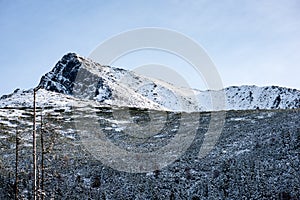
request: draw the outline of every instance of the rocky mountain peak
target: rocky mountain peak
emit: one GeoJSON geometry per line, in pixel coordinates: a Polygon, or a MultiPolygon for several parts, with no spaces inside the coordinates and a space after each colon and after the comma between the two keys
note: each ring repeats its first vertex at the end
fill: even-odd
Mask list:
{"type": "Polygon", "coordinates": [[[40,81],[39,86],[40,87],[47,90],[60,93],[72,95],[73,93],[74,82],[76,78],[79,68],[81,67],[83,58],[78,55],[75,53],[69,53],[65,55],[64,55],[61,60],[57,63],[53,69],[42,77],[40,81]]]}

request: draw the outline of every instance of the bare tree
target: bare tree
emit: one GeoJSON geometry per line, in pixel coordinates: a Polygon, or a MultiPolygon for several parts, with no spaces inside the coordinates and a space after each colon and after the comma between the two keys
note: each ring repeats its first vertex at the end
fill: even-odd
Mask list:
{"type": "Polygon", "coordinates": [[[36,141],[36,92],[41,88],[39,87],[35,87],[33,91],[33,156],[32,154],[33,158],[33,199],[36,200],[37,198],[37,166],[37,162],[36,141]]]}
{"type": "Polygon", "coordinates": [[[15,145],[16,145],[15,152],[15,157],[16,155],[15,162],[15,200],[19,199],[18,198],[18,159],[19,155],[18,155],[20,140],[18,132],[18,126],[16,126],[16,136],[15,145]]]}
{"type": "Polygon", "coordinates": [[[55,187],[47,187],[48,183],[52,184],[53,172],[52,166],[48,166],[48,164],[52,162],[54,158],[52,157],[53,153],[54,147],[57,141],[58,135],[57,131],[56,131],[54,126],[52,126],[51,117],[48,112],[48,115],[44,113],[45,114],[39,117],[41,117],[40,132],[40,139],[41,155],[41,159],[39,163],[40,175],[40,183],[39,198],[44,199],[45,199],[45,197],[51,193],[54,194],[55,187]],[[47,121],[50,120],[50,122],[47,121]],[[52,192],[49,191],[51,190],[52,192]]]}
{"type": "Polygon", "coordinates": [[[36,168],[37,166],[36,157],[37,159],[36,154],[36,91],[38,90],[34,89],[33,107],[33,156],[32,154],[33,158],[33,199],[36,200],[36,190],[37,182],[36,184],[37,173],[36,168]]]}

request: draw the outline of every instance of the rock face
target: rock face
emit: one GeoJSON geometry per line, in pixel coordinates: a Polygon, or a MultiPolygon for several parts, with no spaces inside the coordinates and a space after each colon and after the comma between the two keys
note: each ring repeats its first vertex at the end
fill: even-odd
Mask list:
{"type": "Polygon", "coordinates": [[[74,83],[78,72],[80,67],[81,67],[81,58],[80,58],[74,53],[70,53],[66,55],[55,65],[55,66],[52,70],[52,71],[46,74],[42,77],[40,82],[39,85],[40,87],[50,91],[66,94],[71,95],[73,94],[74,83]]]}

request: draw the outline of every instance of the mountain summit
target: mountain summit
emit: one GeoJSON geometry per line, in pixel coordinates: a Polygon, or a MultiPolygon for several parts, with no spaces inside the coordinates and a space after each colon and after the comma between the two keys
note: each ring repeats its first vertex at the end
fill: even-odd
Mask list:
{"type": "MultiPolygon", "coordinates": [[[[108,66],[101,65],[88,59],[82,57],[75,53],[68,53],[62,57],[51,71],[43,75],[38,86],[40,89],[38,93],[41,97],[38,103],[42,106],[69,106],[75,102],[79,105],[88,102],[107,106],[121,106],[174,111],[201,111],[224,110],[267,109],[287,109],[300,108],[300,91],[293,89],[274,86],[265,87],[249,86],[232,86],[219,91],[202,91],[194,89],[184,88],[179,88],[169,83],[137,74],[134,72],[108,66]],[[223,94],[224,98],[224,107],[213,107],[212,98],[218,94],[223,94]]],[[[13,94],[2,96],[0,100],[0,107],[23,106],[32,106],[32,90],[22,91],[17,89],[13,94]]]]}
{"type": "Polygon", "coordinates": [[[187,110],[192,111],[199,110],[198,105],[192,103],[194,91],[185,89],[179,89],[168,83],[139,75],[134,72],[108,66],[104,66],[82,57],[74,53],[69,53],[64,56],[55,66],[52,71],[44,75],[39,83],[39,87],[44,89],[50,91],[73,96],[80,99],[87,99],[110,105],[137,107],[168,110],[187,110]]]}

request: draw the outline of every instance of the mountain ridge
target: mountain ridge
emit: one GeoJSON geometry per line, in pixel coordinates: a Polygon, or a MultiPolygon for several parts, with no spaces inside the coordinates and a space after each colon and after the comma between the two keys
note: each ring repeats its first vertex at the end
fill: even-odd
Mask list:
{"type": "MultiPolygon", "coordinates": [[[[40,102],[40,106],[47,106],[47,104],[54,106],[69,106],[77,102],[77,104],[81,104],[87,101],[91,104],[95,104],[113,106],[120,106],[144,108],[148,109],[191,112],[196,111],[236,110],[259,109],[287,109],[300,108],[300,91],[295,89],[287,88],[276,86],[268,86],[262,87],[245,85],[243,86],[231,86],[218,91],[206,90],[208,91],[202,91],[195,89],[183,88],[179,88],[169,83],[137,74],[133,72],[118,68],[102,65],[85,58],[75,53],[68,53],[57,63],[51,71],[42,76],[38,88],[42,89],[37,93],[41,93],[44,99],[51,99],[51,101],[47,101],[40,102]],[[224,95],[224,102],[219,101],[225,105],[217,106],[213,105],[212,96],[222,98],[224,95]]],[[[32,103],[31,98],[33,90],[15,90],[12,94],[4,95],[0,98],[0,107],[21,106],[30,106],[32,103]]]]}

